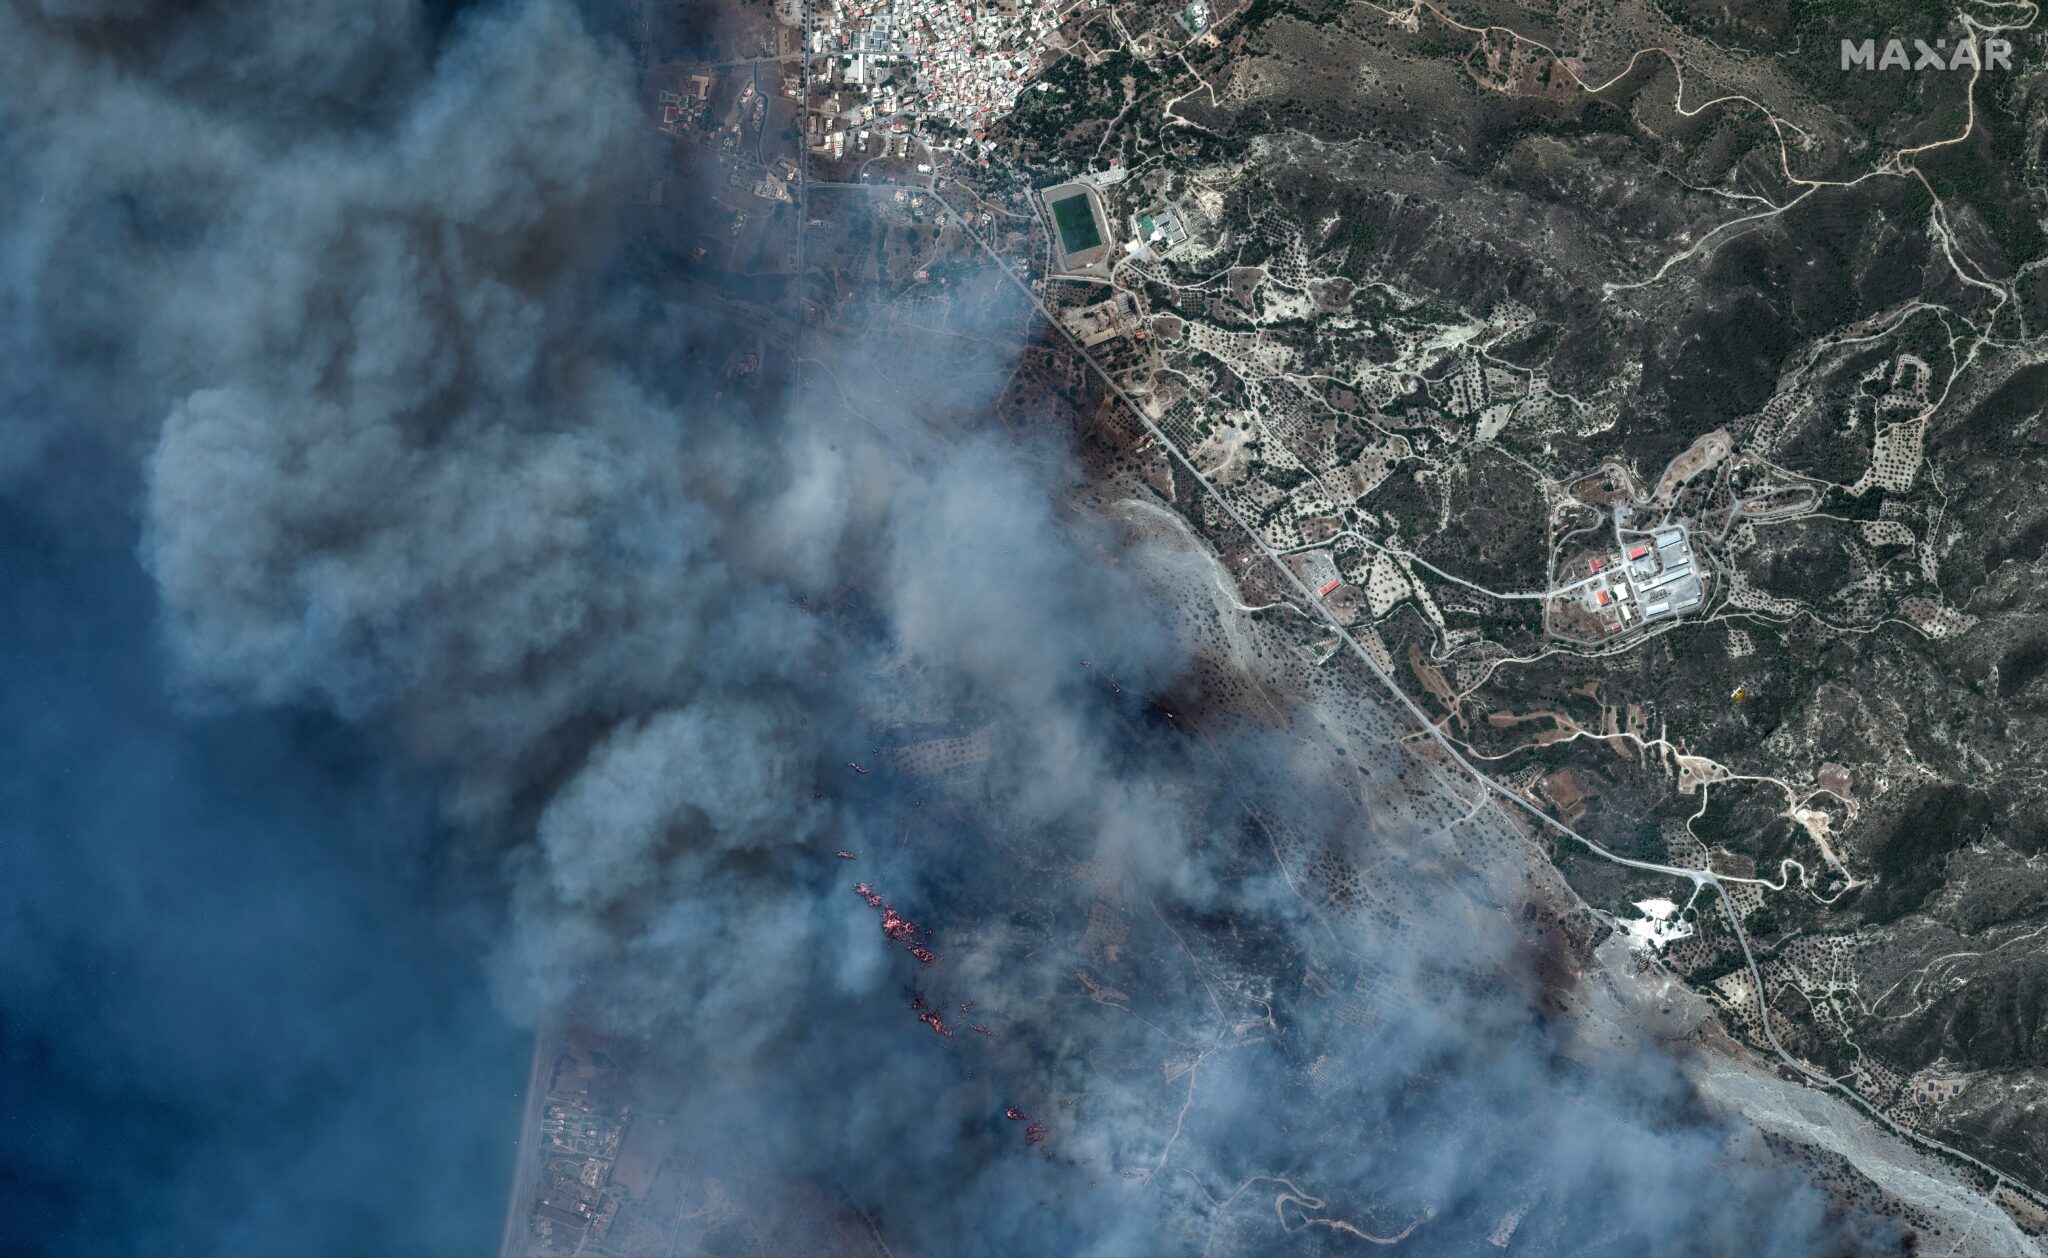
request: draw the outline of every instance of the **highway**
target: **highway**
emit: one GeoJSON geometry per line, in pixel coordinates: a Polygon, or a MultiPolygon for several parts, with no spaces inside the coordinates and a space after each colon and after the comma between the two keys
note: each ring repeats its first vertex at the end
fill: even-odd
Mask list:
{"type": "Polygon", "coordinates": [[[1021,280],[941,194],[932,194],[1057,332],[1135,416],[1161,448],[1167,451],[1193,478],[1317,614],[1450,758],[1482,785],[1547,826],[1581,844],[1594,853],[1618,864],[1687,879],[1699,885],[1721,886],[1714,872],[1634,860],[1614,853],[1568,827],[1475,767],[1408,694],[1387,675],[1358,641],[1284,561],[1283,553],[1267,544],[1164,431],[1080,343],[1071,335],[1027,283],[1021,280]]]}
{"type": "Polygon", "coordinates": [[[1155,441],[1177,461],[1310,606],[1441,749],[1488,792],[1506,800],[1541,824],[1602,858],[1627,867],[1690,880],[1696,894],[1702,886],[1714,886],[1730,928],[1740,944],[1754,987],[1761,1025],[1768,1042],[1784,1064],[1812,1082],[1838,1092],[1897,1135],[1970,1164],[2046,1208],[2048,1197],[1979,1159],[1895,1122],[1838,1080],[1815,1071],[1789,1054],[1776,1038],[1764,1000],[1765,987],[1748,942],[1719,877],[1711,871],[1624,858],[1589,839],[1480,770],[1377,663],[1283,560],[1282,553],[1267,544],[1171,439],[1080,342],[1070,334],[1029,285],[975,231],[970,221],[934,190],[934,196],[1019,291],[1140,422],[1155,441]]]}

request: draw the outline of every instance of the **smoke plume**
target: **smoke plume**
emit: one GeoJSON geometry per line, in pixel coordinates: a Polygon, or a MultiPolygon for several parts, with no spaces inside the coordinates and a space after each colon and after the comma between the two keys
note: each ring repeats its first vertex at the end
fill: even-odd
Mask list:
{"type": "MultiPolygon", "coordinates": [[[[328,786],[344,815],[389,782],[414,811],[343,825],[253,791],[219,839],[267,868],[262,810],[275,808],[291,847],[357,842],[329,830],[422,829],[420,842],[330,853],[365,890],[321,920],[334,948],[405,966],[385,927],[420,930],[424,911],[379,906],[371,889],[425,867],[485,962],[495,1009],[525,1024],[568,1008],[644,1041],[647,1104],[689,1114],[689,1143],[765,1215],[864,1211],[897,1253],[1128,1254],[1344,1249],[1407,1230],[1427,1252],[1495,1252],[1488,1238],[1527,1252],[1815,1252],[1889,1243],[1690,1095],[1660,1046],[1588,1041],[1531,964],[1518,874],[1462,870],[1435,833],[1374,813],[1380,781],[1311,748],[1313,696],[1251,658],[1207,662],[1266,686],[1267,716],[1165,714],[1171,694],[1203,697],[1185,591],[1213,585],[1208,558],[1131,520],[1082,511],[1065,434],[1001,432],[987,419],[1031,319],[994,273],[963,279],[950,336],[834,348],[744,326],[702,294],[636,267],[632,201],[651,151],[627,52],[563,0],[501,0],[453,14],[408,6],[114,2],[0,7],[0,145],[18,194],[0,206],[0,474],[70,519],[130,530],[152,587],[164,668],[117,684],[175,694],[187,721],[253,722],[252,740],[358,740],[373,764],[328,786]],[[1304,844],[1369,868],[1378,913],[1351,912],[1301,892],[1304,844]],[[777,362],[759,388],[733,382],[735,351],[758,341],[777,362]],[[934,770],[917,747],[970,747],[934,770]],[[67,481],[81,460],[132,470],[67,481]]],[[[353,1248],[348,1231],[266,1211],[262,1182],[162,1193],[157,1163],[115,1165],[130,1231],[91,1232],[55,1209],[48,1247],[353,1248]]],[[[205,1046],[247,1071],[291,1071],[323,1014],[296,1001],[280,1048],[256,998],[205,1046]]],[[[462,1159],[443,1145],[395,1149],[354,1112],[305,1130],[336,1168],[398,1158],[431,1181],[462,1159]]],[[[228,860],[213,894],[235,906],[281,889],[228,860]]],[[[366,1247],[406,1248],[404,1200],[360,1225],[366,1247]]],[[[477,1099],[457,1120],[497,1142],[518,1101],[477,1099]]],[[[462,1061],[465,1018],[400,1007],[462,1061]]],[[[9,1019],[41,1027],[32,973],[8,971],[9,1019]]],[[[123,1078],[176,1071],[159,1058],[106,1064],[123,1078]]],[[[32,754],[90,759],[116,750],[49,744],[32,754]]],[[[416,1248],[450,1246],[450,1232],[421,1225],[416,1248]]],[[[361,1105],[409,1104],[395,1084],[361,1105]]]]}

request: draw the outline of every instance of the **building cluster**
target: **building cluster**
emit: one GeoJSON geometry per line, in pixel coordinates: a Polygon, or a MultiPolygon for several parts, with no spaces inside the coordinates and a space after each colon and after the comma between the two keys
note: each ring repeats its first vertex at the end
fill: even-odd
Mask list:
{"type": "Polygon", "coordinates": [[[1061,7],[1053,0],[1018,0],[1014,7],[984,6],[968,0],[831,0],[811,29],[811,53],[845,58],[847,84],[870,93],[889,83],[898,87],[904,98],[883,103],[883,117],[894,114],[914,93],[919,115],[972,132],[1006,113],[1039,72],[1045,47],[1061,21],[1061,7]]]}
{"type": "Polygon", "coordinates": [[[1111,297],[1090,306],[1063,310],[1059,316],[1062,324],[1085,347],[1093,347],[1113,339],[1130,336],[1139,341],[1147,339],[1136,298],[1129,291],[1116,291],[1111,297]]]}
{"type": "Polygon", "coordinates": [[[894,82],[872,86],[857,82],[850,72],[841,77],[842,64],[829,58],[815,83],[806,125],[807,138],[812,150],[838,161],[848,156],[909,158],[913,143],[925,139],[915,116],[905,109],[906,98],[894,82]]]}
{"type": "Polygon", "coordinates": [[[680,92],[663,90],[659,93],[660,113],[659,128],[670,136],[682,136],[686,128],[699,121],[708,109],[713,80],[710,74],[701,73],[690,76],[688,90],[680,92]]]}
{"type": "Polygon", "coordinates": [[[611,1178],[630,1115],[629,1107],[617,1101],[618,1072],[608,1065],[599,1065],[573,1047],[557,1061],[544,1101],[540,1123],[542,1178],[527,1225],[543,1253],[581,1252],[586,1245],[604,1240],[626,1195],[611,1178]]]}
{"type": "Polygon", "coordinates": [[[1142,261],[1152,261],[1166,254],[1188,239],[1189,234],[1178,209],[1164,201],[1133,215],[1134,234],[1125,246],[1126,252],[1142,261]]]}
{"type": "Polygon", "coordinates": [[[1703,576],[1691,549],[1689,532],[1683,525],[1672,525],[1648,534],[1634,534],[1621,541],[1621,552],[1591,556],[1587,561],[1587,576],[1574,586],[1580,606],[1597,617],[1607,633],[1619,633],[1665,617],[1678,615],[1698,607],[1704,596],[1703,576]]]}

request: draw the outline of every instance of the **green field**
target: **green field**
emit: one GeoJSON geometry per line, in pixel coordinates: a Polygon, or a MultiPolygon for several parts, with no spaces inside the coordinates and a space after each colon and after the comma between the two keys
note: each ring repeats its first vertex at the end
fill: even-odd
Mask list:
{"type": "Polygon", "coordinates": [[[1102,241],[1086,194],[1075,194],[1054,203],[1051,207],[1061,238],[1063,251],[1070,256],[1101,245],[1102,241]]]}

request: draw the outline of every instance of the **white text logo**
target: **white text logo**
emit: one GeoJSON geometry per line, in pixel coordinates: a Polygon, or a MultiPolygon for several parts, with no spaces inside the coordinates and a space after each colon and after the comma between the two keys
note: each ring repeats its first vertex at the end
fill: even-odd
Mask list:
{"type": "Polygon", "coordinates": [[[1875,39],[1841,40],[1840,66],[1842,70],[1858,69],[1878,71],[1901,69],[1914,70],[2011,70],[2011,41],[1996,38],[1984,40],[1980,51],[1977,39],[1965,39],[1949,50],[1946,39],[1937,39],[1932,46],[1918,37],[1908,42],[1895,38],[1883,45],[1881,53],[1875,39]]]}

